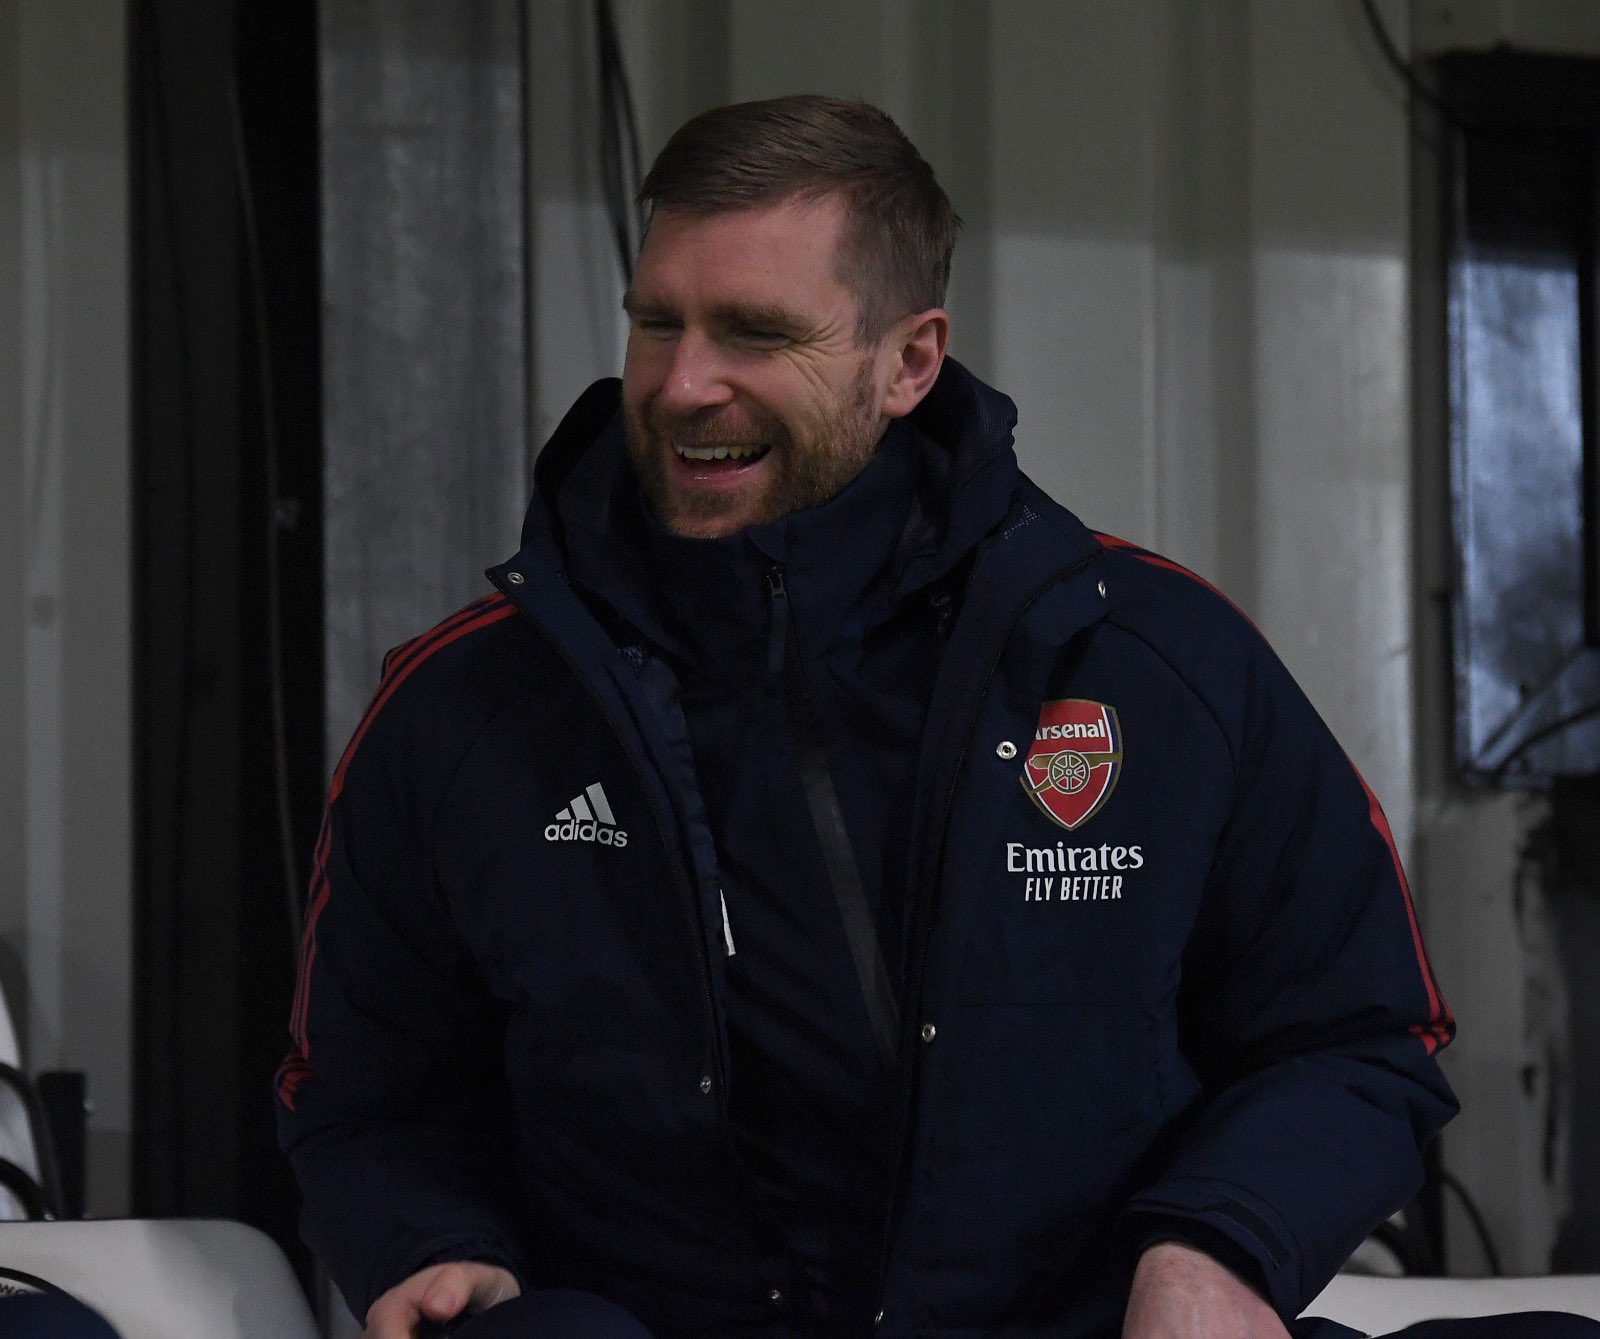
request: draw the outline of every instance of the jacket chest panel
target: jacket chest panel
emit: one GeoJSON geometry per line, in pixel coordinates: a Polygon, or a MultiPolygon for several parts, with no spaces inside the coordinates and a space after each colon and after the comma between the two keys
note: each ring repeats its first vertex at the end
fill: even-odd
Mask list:
{"type": "Polygon", "coordinates": [[[954,805],[938,912],[944,988],[961,1003],[1126,1005],[1156,1014],[1167,1012],[1177,989],[1181,956],[1194,922],[1229,799],[1231,771],[1220,733],[1195,699],[1175,684],[1165,667],[1103,640],[1064,676],[1046,683],[1038,700],[1023,705],[1015,694],[992,693],[981,711],[954,805]]]}
{"type": "Polygon", "coordinates": [[[687,899],[675,879],[657,814],[635,763],[610,727],[597,713],[572,701],[505,713],[467,757],[439,829],[439,864],[452,912],[492,992],[507,1005],[512,1023],[559,1045],[676,1045],[703,1034],[699,949],[687,899]]]}

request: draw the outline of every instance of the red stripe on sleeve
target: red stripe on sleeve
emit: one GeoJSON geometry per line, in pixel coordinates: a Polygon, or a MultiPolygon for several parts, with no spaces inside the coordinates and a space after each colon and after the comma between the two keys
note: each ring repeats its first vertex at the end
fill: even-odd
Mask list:
{"type": "Polygon", "coordinates": [[[286,1108],[292,1112],[295,1108],[294,1100],[299,1086],[311,1072],[311,1066],[294,1051],[281,1064],[277,1073],[277,1089],[280,1100],[286,1108]]]}
{"type": "MultiPolygon", "coordinates": [[[[307,1024],[310,999],[310,978],[317,951],[316,928],[331,891],[326,871],[331,847],[331,809],[341,793],[349,764],[377,716],[410,674],[435,653],[470,633],[514,616],[517,609],[498,591],[466,607],[423,636],[396,649],[385,660],[386,669],[379,688],[342,755],[331,781],[314,857],[310,898],[301,945],[301,955],[290,1029],[302,1065],[311,1056],[307,1024]]],[[[302,1074],[289,1087],[290,1098],[302,1074]]]]}
{"type": "Polygon", "coordinates": [[[1429,1008],[1429,1021],[1411,1028],[1430,1055],[1451,1040],[1454,1034],[1455,1020],[1439,989],[1423,942],[1408,880],[1404,872],[1392,831],[1378,799],[1360,772],[1346,756],[1346,760],[1362,787],[1368,801],[1370,820],[1387,845],[1402,894],[1415,954],[1426,992],[1429,1008]]]}
{"type": "MultiPolygon", "coordinates": [[[[1402,895],[1413,944],[1429,1007],[1429,1020],[1410,1029],[1431,1055],[1454,1037],[1455,1021],[1438,988],[1421,935],[1410,888],[1389,823],[1376,796],[1360,772],[1346,754],[1346,760],[1368,799],[1370,821],[1387,846],[1402,895]]],[[[1126,553],[1150,565],[1178,573],[1197,583],[1226,603],[1255,628],[1253,620],[1221,591],[1197,574],[1136,544],[1102,533],[1096,533],[1096,537],[1106,549],[1126,553]]]]}

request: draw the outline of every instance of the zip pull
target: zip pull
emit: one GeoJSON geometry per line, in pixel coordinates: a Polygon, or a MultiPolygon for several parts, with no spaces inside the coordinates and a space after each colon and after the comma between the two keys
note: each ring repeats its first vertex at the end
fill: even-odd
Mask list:
{"type": "Polygon", "coordinates": [[[730,957],[734,956],[736,951],[734,945],[726,900],[724,892],[719,889],[719,897],[721,904],[722,925],[726,949],[726,955],[730,957]]]}
{"type": "Polygon", "coordinates": [[[771,601],[768,666],[769,675],[775,678],[781,676],[784,666],[786,641],[788,632],[789,612],[788,599],[782,566],[773,563],[767,570],[766,575],[771,601]]]}

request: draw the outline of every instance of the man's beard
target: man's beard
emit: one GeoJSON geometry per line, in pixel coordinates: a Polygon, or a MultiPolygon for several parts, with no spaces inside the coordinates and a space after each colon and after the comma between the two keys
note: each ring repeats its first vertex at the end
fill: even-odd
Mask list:
{"type": "Polygon", "coordinates": [[[843,398],[800,437],[792,437],[778,420],[762,417],[733,432],[716,420],[675,422],[625,404],[624,425],[629,453],[646,499],[661,522],[672,532],[702,535],[727,532],[712,529],[719,520],[741,517],[740,526],[763,524],[827,502],[844,490],[869,464],[880,434],[873,394],[873,362],[865,358],[843,398]],[[752,511],[744,512],[744,498],[725,496],[721,490],[678,489],[671,484],[671,472],[677,468],[676,447],[697,448],[768,444],[769,483],[752,511]]]}

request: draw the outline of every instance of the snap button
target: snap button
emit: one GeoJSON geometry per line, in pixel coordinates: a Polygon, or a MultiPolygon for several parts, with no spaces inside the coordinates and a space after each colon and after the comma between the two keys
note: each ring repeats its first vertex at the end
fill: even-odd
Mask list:
{"type": "Polygon", "coordinates": [[[701,1078],[699,1086],[702,1093],[711,1093],[713,1086],[713,1079],[708,1075],[701,1078]]]}
{"type": "Polygon", "coordinates": [[[524,584],[524,576],[519,572],[511,571],[507,573],[507,579],[509,583],[516,585],[524,584]]]}
{"type": "Polygon", "coordinates": [[[920,1035],[923,1042],[930,1042],[937,1036],[937,1030],[934,1024],[930,1022],[923,1024],[920,1030],[920,1035]]]}
{"type": "Polygon", "coordinates": [[[1009,761],[1017,757],[1017,748],[1011,741],[1001,741],[996,748],[997,756],[1003,760],[1009,761]]]}

